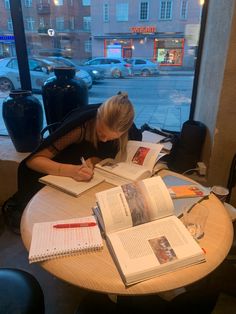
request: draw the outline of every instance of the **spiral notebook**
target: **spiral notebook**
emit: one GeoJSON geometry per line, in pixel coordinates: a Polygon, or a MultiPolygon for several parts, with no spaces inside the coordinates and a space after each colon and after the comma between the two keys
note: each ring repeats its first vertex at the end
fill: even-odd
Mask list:
{"type": "Polygon", "coordinates": [[[102,249],[103,243],[101,233],[94,216],[87,216],[89,217],[77,218],[39,223],[35,223],[33,227],[32,237],[29,254],[29,263],[38,262],[50,259],[58,258],[62,256],[68,256],[85,252],[90,252],[102,249]],[[79,228],[78,224],[83,225],[79,228]],[[77,224],[76,228],[73,224],[77,224]],[[88,224],[88,226],[84,226],[84,224],[88,224]]]}

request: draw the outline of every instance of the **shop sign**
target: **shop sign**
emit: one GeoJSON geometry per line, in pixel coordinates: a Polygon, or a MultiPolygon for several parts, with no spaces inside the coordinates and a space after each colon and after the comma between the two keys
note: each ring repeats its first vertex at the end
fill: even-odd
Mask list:
{"type": "Polygon", "coordinates": [[[1,35],[0,38],[0,40],[5,40],[9,41],[10,40],[14,40],[15,39],[13,35],[9,35],[7,36],[1,35]]]}
{"type": "Polygon", "coordinates": [[[143,26],[141,27],[137,26],[133,26],[135,27],[131,27],[130,29],[132,33],[155,33],[156,31],[156,27],[154,26],[143,26]]]}

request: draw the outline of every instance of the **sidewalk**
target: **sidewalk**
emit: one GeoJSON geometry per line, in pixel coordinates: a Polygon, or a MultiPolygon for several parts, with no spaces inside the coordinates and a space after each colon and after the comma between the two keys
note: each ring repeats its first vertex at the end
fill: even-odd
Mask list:
{"type": "Polygon", "coordinates": [[[194,71],[174,71],[176,70],[170,71],[160,70],[159,73],[159,75],[177,76],[194,76],[194,71]]]}

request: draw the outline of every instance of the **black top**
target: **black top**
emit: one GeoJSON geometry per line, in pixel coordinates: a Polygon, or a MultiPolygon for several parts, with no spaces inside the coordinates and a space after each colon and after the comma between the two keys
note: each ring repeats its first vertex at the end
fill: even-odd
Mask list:
{"type": "MultiPolygon", "coordinates": [[[[97,111],[100,105],[89,105],[73,110],[55,131],[42,141],[38,148],[20,163],[18,170],[18,190],[17,194],[20,204],[21,209],[22,211],[28,202],[36,192],[44,186],[44,185],[38,182],[39,178],[45,175],[45,174],[33,170],[27,167],[26,161],[36,153],[45,148],[52,146],[54,142],[67,134],[74,129],[80,127],[85,129],[86,122],[96,117],[97,111]]],[[[71,144],[61,151],[57,153],[53,160],[64,163],[73,164],[81,164],[80,158],[83,156],[86,159],[93,157],[97,157],[102,159],[107,158],[114,158],[118,151],[118,141],[114,140],[105,142],[98,142],[97,148],[91,143],[82,138],[78,143],[71,144]]],[[[142,140],[142,135],[141,131],[137,129],[135,125],[133,124],[129,131],[129,140],[142,140]]]]}

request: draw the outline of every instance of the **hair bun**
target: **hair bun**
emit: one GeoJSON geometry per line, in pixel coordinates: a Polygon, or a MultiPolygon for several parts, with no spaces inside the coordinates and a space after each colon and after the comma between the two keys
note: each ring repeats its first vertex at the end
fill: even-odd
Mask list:
{"type": "Polygon", "coordinates": [[[128,93],[120,91],[116,94],[119,95],[120,95],[124,98],[127,98],[128,100],[128,93]]]}

